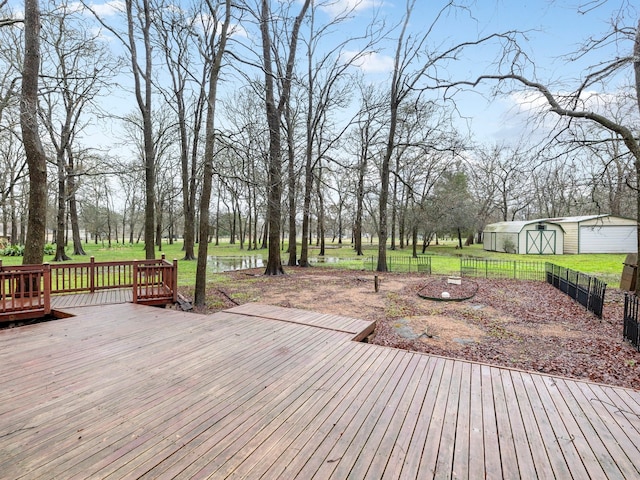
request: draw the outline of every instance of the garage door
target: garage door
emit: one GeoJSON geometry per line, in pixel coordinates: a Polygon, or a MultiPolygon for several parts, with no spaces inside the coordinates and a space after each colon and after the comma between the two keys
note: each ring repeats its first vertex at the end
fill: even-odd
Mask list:
{"type": "Polygon", "coordinates": [[[637,252],[637,247],[636,226],[598,226],[588,227],[582,226],[579,232],[579,253],[633,253],[637,252]]]}

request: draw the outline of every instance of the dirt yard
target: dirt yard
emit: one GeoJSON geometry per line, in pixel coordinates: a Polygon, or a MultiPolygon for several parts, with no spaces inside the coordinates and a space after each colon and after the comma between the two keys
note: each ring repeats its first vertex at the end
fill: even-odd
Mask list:
{"type": "MultiPolygon", "coordinates": [[[[368,339],[371,343],[503,366],[640,389],[640,353],[622,340],[624,293],[614,289],[607,290],[604,318],[600,320],[560,292],[544,282],[493,280],[463,280],[461,285],[449,285],[446,279],[415,274],[380,274],[380,289],[374,292],[374,272],[340,271],[315,267],[308,269],[286,267],[286,276],[264,277],[261,270],[247,270],[223,274],[223,280],[209,290],[206,314],[238,304],[256,302],[304,309],[377,321],[376,333],[368,339]],[[473,296],[467,300],[453,301],[440,300],[445,290],[451,300],[473,296]]],[[[182,293],[189,298],[193,292],[185,288],[182,293]]]]}

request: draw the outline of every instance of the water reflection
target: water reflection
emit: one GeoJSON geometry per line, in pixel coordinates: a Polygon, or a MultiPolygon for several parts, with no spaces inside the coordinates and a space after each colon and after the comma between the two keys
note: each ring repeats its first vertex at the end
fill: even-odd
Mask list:
{"type": "Polygon", "coordinates": [[[235,256],[231,257],[217,256],[208,256],[208,270],[209,270],[215,273],[254,268],[262,268],[266,265],[263,262],[262,256],[258,255],[253,255],[249,256],[235,256]]]}
{"type": "MultiPolygon", "coordinates": [[[[264,268],[266,264],[261,255],[248,255],[246,256],[208,256],[208,270],[214,273],[254,268],[264,268]]],[[[309,263],[314,264],[337,264],[341,259],[338,257],[309,257],[309,263]]]]}

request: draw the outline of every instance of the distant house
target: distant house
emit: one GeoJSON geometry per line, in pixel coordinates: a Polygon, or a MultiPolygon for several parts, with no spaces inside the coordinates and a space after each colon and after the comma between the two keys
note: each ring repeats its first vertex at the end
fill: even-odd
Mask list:
{"type": "Polygon", "coordinates": [[[487,225],[484,230],[484,250],[525,254],[554,254],[603,253],[637,253],[637,222],[630,219],[608,215],[581,216],[539,219],[527,221],[501,222],[487,225]]]}
{"type": "Polygon", "coordinates": [[[484,228],[484,250],[523,254],[563,254],[564,242],[564,232],[563,227],[546,219],[539,219],[526,221],[500,222],[488,225],[484,228]]]}

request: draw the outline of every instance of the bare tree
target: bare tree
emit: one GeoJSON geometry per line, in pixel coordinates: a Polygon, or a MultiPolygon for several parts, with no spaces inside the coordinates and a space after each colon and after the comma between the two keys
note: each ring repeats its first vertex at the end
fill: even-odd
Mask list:
{"type": "Polygon", "coordinates": [[[58,189],[56,235],[56,252],[53,261],[62,261],[71,259],[65,254],[66,213],[66,207],[68,200],[71,208],[71,224],[73,232],[74,254],[85,254],[81,244],[75,200],[75,192],[79,174],[74,165],[75,154],[78,150],[76,138],[88,123],[82,117],[92,105],[95,97],[105,86],[115,67],[115,63],[111,61],[107,52],[99,43],[95,33],[88,31],[74,16],[74,12],[65,2],[47,14],[43,36],[45,43],[43,50],[45,64],[49,73],[43,77],[44,92],[41,96],[41,117],[54,150],[58,189]]]}
{"type": "MultiPolygon", "coordinates": [[[[23,23],[24,21],[23,19],[17,18],[10,15],[4,16],[4,11],[0,16],[0,27],[8,27],[19,23],[23,23]]],[[[0,10],[7,6],[9,0],[0,0],[0,10]]],[[[26,11],[26,5],[25,8],[26,11]]]]}
{"type": "Polygon", "coordinates": [[[22,36],[23,29],[17,28],[2,28],[0,32],[0,42],[5,48],[0,48],[0,207],[2,211],[3,233],[10,238],[13,243],[19,242],[18,230],[18,223],[27,220],[19,215],[21,203],[19,201],[20,195],[28,193],[28,188],[23,191],[21,187],[28,172],[20,134],[20,83],[24,51],[22,47],[24,43],[22,36]]]}
{"type": "Polygon", "coordinates": [[[226,157],[229,161],[226,165],[219,166],[217,174],[222,178],[226,178],[239,185],[238,190],[242,190],[246,203],[248,250],[254,250],[258,248],[258,225],[266,217],[264,200],[266,191],[265,184],[260,180],[267,177],[268,133],[265,116],[256,116],[255,112],[260,110],[262,101],[258,94],[261,90],[258,80],[251,82],[252,89],[235,92],[230,98],[223,100],[223,110],[225,114],[224,124],[230,127],[223,132],[222,138],[229,153],[226,157]]]}
{"type": "Polygon", "coordinates": [[[378,258],[377,271],[387,271],[386,257],[388,234],[388,211],[391,163],[397,144],[396,137],[400,107],[412,96],[440,86],[440,74],[438,67],[450,60],[454,60],[464,50],[469,47],[483,44],[495,39],[509,43],[513,41],[508,34],[496,33],[470,41],[460,43],[431,52],[428,43],[432,33],[442,17],[461,8],[453,1],[446,1],[436,13],[433,19],[419,35],[411,35],[408,29],[417,0],[406,0],[405,11],[396,45],[388,105],[389,117],[385,148],[380,173],[379,221],[378,223],[379,233],[378,258]]]}
{"type": "MultiPolygon", "coordinates": [[[[348,130],[351,121],[345,122],[340,129],[332,124],[332,113],[348,106],[352,89],[349,84],[351,67],[357,63],[370,52],[379,38],[380,28],[368,28],[364,36],[353,36],[328,48],[326,44],[326,39],[334,29],[347,21],[353,13],[355,6],[348,4],[343,11],[325,24],[316,23],[316,11],[324,5],[312,3],[310,11],[308,37],[304,39],[307,47],[307,70],[303,85],[306,90],[306,125],[304,179],[304,188],[302,236],[302,244],[299,264],[304,267],[309,266],[308,255],[308,240],[310,228],[310,210],[314,179],[322,175],[314,171],[327,153],[334,148],[348,130]],[[360,47],[358,54],[345,54],[351,45],[365,42],[360,47]]],[[[290,264],[295,264],[291,256],[295,251],[290,251],[290,264]]],[[[320,206],[323,198],[318,197],[320,206]]],[[[371,23],[375,26],[375,18],[371,23]]],[[[323,212],[319,214],[322,219],[323,212]]]]}
{"type": "MultiPolygon", "coordinates": [[[[632,124],[623,123],[600,109],[594,103],[590,90],[602,86],[606,89],[615,78],[630,66],[632,70],[633,82],[627,89],[634,94],[628,96],[640,113],[640,21],[632,17],[630,26],[625,24],[626,18],[620,13],[613,19],[611,28],[600,37],[593,35],[578,50],[567,57],[567,62],[590,55],[595,56],[599,50],[612,45],[626,45],[627,49],[612,57],[608,51],[605,58],[597,60],[585,70],[573,89],[566,93],[566,86],[556,93],[551,85],[525,75],[525,66],[518,62],[524,57],[516,50],[507,72],[478,76],[474,81],[456,82],[456,85],[471,85],[475,87],[484,81],[496,81],[503,85],[517,85],[536,92],[547,103],[548,111],[568,121],[585,121],[590,122],[616,135],[623,143],[634,159],[636,186],[640,177],[640,140],[637,135],[637,128],[632,124]]],[[[607,2],[587,2],[581,8],[581,14],[607,6],[607,2]]],[[[640,189],[636,196],[636,215],[640,221],[640,189]]],[[[640,280],[636,292],[640,294],[640,280]]],[[[565,124],[560,123],[558,128],[564,128],[565,124]]],[[[640,244],[640,227],[637,240],[640,244]]],[[[616,12],[624,12],[623,8],[616,12]]]]}
{"type": "Polygon", "coordinates": [[[368,190],[366,182],[370,164],[378,153],[376,145],[381,139],[381,135],[384,123],[380,120],[384,117],[383,108],[383,102],[378,93],[369,86],[360,86],[360,102],[361,106],[356,121],[356,126],[352,132],[354,148],[353,154],[357,161],[354,167],[357,180],[355,197],[356,205],[353,230],[354,248],[358,256],[363,255],[362,237],[365,208],[365,196],[368,190]]]}
{"type": "MultiPolygon", "coordinates": [[[[197,12],[205,11],[209,7],[205,1],[195,5],[194,12],[168,6],[159,10],[160,17],[156,25],[159,38],[158,42],[170,80],[170,86],[166,90],[167,104],[176,114],[179,135],[178,139],[181,167],[182,200],[184,223],[184,260],[195,260],[196,215],[197,205],[198,178],[201,171],[201,133],[204,123],[207,95],[206,86],[212,59],[207,42],[207,37],[212,34],[200,25],[202,18],[197,12]]],[[[216,28],[212,24],[206,28],[216,28]]]]}
{"type": "Polygon", "coordinates": [[[208,13],[212,20],[206,50],[211,56],[211,67],[209,71],[207,101],[207,105],[203,167],[203,180],[199,211],[200,221],[199,235],[200,239],[198,251],[194,300],[195,305],[200,306],[205,305],[206,291],[206,272],[207,264],[210,209],[210,203],[214,169],[215,143],[215,133],[214,126],[218,84],[231,23],[231,13],[232,5],[231,0],[224,0],[224,12],[220,12],[219,8],[209,1],[207,4],[209,8],[208,13]],[[220,18],[224,19],[218,34],[216,34],[220,18]]]}
{"type": "Polygon", "coordinates": [[[262,0],[259,19],[262,42],[262,59],[265,78],[265,94],[267,122],[269,129],[269,146],[268,193],[268,212],[267,216],[268,228],[268,257],[265,275],[277,275],[285,273],[282,267],[280,251],[282,182],[282,144],[280,127],[284,112],[290,99],[291,87],[299,34],[301,24],[309,7],[311,0],[305,0],[298,15],[295,17],[286,54],[286,66],[281,83],[279,100],[276,102],[272,52],[274,48],[271,35],[272,16],[270,2],[266,0],[262,0]]]}
{"type": "Polygon", "coordinates": [[[144,145],[145,190],[145,217],[144,226],[145,258],[150,259],[155,258],[155,244],[154,240],[155,228],[155,175],[156,152],[153,140],[153,107],[152,103],[154,90],[153,65],[152,30],[155,19],[154,7],[151,0],[124,0],[124,14],[126,22],[126,32],[119,31],[117,27],[108,24],[95,10],[92,6],[83,1],[84,6],[92,13],[100,24],[115,36],[126,51],[134,83],[134,93],[136,104],[141,116],[144,145]]]}
{"type": "Polygon", "coordinates": [[[471,174],[475,180],[475,186],[483,184],[484,194],[492,202],[491,206],[499,212],[501,221],[514,220],[520,212],[527,208],[531,199],[531,181],[531,172],[535,164],[529,155],[533,155],[525,145],[519,145],[513,148],[503,144],[498,144],[476,149],[476,156],[472,161],[471,174]]]}

